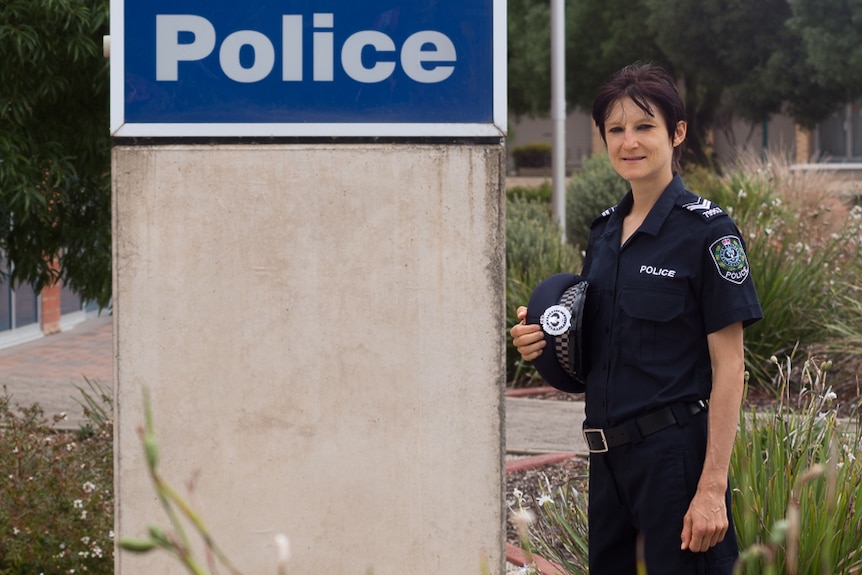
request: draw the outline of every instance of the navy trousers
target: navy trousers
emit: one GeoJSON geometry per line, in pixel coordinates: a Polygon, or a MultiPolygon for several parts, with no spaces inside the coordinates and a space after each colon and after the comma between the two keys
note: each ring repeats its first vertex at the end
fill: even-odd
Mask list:
{"type": "Polygon", "coordinates": [[[698,553],[680,550],[683,519],[696,490],[705,456],[708,413],[695,414],[685,426],[672,426],[632,443],[612,448],[609,452],[590,455],[589,506],[589,562],[591,575],[632,575],[636,574],[637,542],[641,536],[648,575],[731,575],[738,555],[738,549],[731,512],[729,484],[726,497],[730,527],[723,541],[706,552],[698,553]]]}

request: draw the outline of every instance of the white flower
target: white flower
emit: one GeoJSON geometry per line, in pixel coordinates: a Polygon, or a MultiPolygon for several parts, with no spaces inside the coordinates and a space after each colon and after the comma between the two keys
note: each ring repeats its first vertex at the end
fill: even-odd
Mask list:
{"type": "Polygon", "coordinates": [[[103,555],[102,549],[98,546],[95,546],[92,551],[94,556],[100,559],[103,555]]]}
{"type": "Polygon", "coordinates": [[[517,503],[520,505],[524,505],[525,503],[525,499],[524,495],[522,491],[517,488],[513,490],[513,494],[515,498],[517,503]]]}
{"type": "Polygon", "coordinates": [[[837,394],[831,391],[827,393],[824,396],[827,401],[832,401],[836,399],[837,399],[837,394]]]}
{"type": "Polygon", "coordinates": [[[547,503],[554,504],[554,502],[550,495],[546,494],[543,494],[538,498],[537,503],[540,507],[547,503]]]}
{"type": "Polygon", "coordinates": [[[20,534],[20,530],[16,527],[13,527],[13,534],[16,535],[20,534]]]}
{"type": "Polygon", "coordinates": [[[82,510],[80,518],[83,520],[85,520],[87,517],[87,512],[86,510],[82,510]]]}
{"type": "Polygon", "coordinates": [[[83,484],[82,488],[85,493],[89,494],[95,491],[96,487],[92,482],[87,481],[83,484]]]}
{"type": "Polygon", "coordinates": [[[81,538],[81,542],[85,545],[88,545],[90,540],[91,539],[87,536],[85,536],[81,538]]]}
{"type": "Polygon", "coordinates": [[[512,516],[512,520],[516,527],[526,527],[531,524],[535,521],[535,515],[528,509],[520,509],[513,512],[512,516]]]}
{"type": "Polygon", "coordinates": [[[279,571],[282,572],[286,570],[286,566],[290,556],[290,546],[289,539],[283,534],[279,533],[274,537],[277,551],[277,562],[279,571]]]}
{"type": "Polygon", "coordinates": [[[83,501],[79,499],[77,499],[73,501],[73,508],[78,509],[83,509],[83,501]]]}

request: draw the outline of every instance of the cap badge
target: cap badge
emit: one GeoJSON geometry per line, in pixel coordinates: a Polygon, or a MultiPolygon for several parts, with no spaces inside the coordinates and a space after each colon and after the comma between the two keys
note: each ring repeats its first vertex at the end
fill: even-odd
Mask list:
{"type": "Polygon", "coordinates": [[[555,305],[546,309],[540,319],[540,323],[544,331],[550,335],[557,336],[564,334],[570,329],[571,323],[571,314],[568,309],[561,305],[555,305]]]}

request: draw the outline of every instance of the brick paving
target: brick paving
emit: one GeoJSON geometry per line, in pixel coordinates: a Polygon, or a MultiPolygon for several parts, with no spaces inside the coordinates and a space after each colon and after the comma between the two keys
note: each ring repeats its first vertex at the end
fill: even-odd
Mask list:
{"type": "Polygon", "coordinates": [[[40,404],[49,420],[56,414],[65,413],[69,419],[56,426],[60,428],[76,428],[83,420],[82,396],[76,386],[87,389],[87,379],[98,383],[108,391],[112,387],[113,342],[112,316],[102,316],[87,320],[69,330],[12,347],[0,350],[0,384],[11,397],[11,404],[25,407],[34,404],[40,404]]]}

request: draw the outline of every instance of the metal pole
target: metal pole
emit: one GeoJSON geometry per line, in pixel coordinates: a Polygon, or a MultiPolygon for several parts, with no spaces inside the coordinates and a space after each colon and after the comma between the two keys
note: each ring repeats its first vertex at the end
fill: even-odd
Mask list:
{"type": "Polygon", "coordinates": [[[566,239],[565,188],[565,164],[566,160],[565,133],[566,109],[565,86],[565,0],[551,0],[551,91],[552,95],[551,112],[553,127],[552,160],[552,211],[562,230],[562,241],[566,239]]]}

